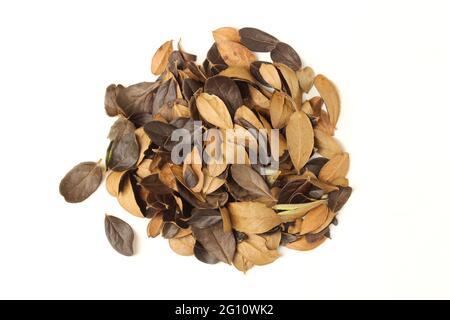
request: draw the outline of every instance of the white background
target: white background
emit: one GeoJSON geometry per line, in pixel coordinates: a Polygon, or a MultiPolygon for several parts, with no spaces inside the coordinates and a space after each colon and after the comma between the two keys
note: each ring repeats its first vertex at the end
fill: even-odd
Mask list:
{"type": "Polygon", "coordinates": [[[450,6],[448,1],[219,1],[2,1],[0,5],[1,174],[0,185],[0,298],[229,298],[263,299],[338,298],[450,298],[450,277],[449,142],[450,6]],[[166,239],[146,239],[146,221],[128,215],[103,188],[82,204],[66,204],[58,192],[59,181],[70,168],[81,161],[96,161],[103,157],[108,143],[106,137],[113,120],[103,113],[104,88],[111,83],[130,84],[154,79],[150,72],[150,61],[154,52],[164,40],[182,38],[185,49],[203,57],[212,42],[211,31],[222,26],[254,26],[273,34],[297,49],[306,64],[335,81],[341,91],[343,107],[337,135],[351,155],[350,181],[355,193],[340,214],[340,225],[332,230],[334,238],[315,251],[306,253],[282,250],[283,257],[269,266],[253,268],[246,276],[224,264],[212,266],[200,263],[192,257],[181,257],[171,251],[166,239]],[[137,235],[137,256],[130,258],[120,256],[109,245],[104,234],[103,220],[105,212],[121,217],[133,226],[137,235]]]}

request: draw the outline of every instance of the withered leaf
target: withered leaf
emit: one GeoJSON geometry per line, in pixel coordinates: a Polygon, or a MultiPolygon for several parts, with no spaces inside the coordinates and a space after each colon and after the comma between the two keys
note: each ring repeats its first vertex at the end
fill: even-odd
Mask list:
{"type": "Polygon", "coordinates": [[[127,172],[126,171],[120,172],[111,171],[106,178],[106,186],[107,190],[112,196],[117,197],[121,189],[123,178],[127,172]]]}
{"type": "Polygon", "coordinates": [[[251,233],[255,234],[267,232],[280,224],[282,219],[271,209],[262,203],[256,202],[229,202],[228,207],[233,228],[244,233],[251,233]]]}
{"type": "Polygon", "coordinates": [[[135,134],[135,128],[132,122],[122,117],[120,117],[113,125],[108,136],[112,143],[110,147],[109,155],[107,164],[108,168],[114,171],[125,171],[135,166],[139,158],[140,152],[138,143],[135,134]]]}
{"type": "Polygon", "coordinates": [[[243,105],[243,100],[239,88],[233,80],[228,77],[217,75],[206,80],[204,87],[205,92],[216,96],[220,98],[224,102],[227,107],[230,114],[233,117],[237,108],[243,105]]]}
{"type": "Polygon", "coordinates": [[[194,248],[194,254],[197,259],[202,262],[208,264],[216,264],[221,261],[215,256],[204,248],[199,241],[196,241],[194,248]]]}
{"type": "Polygon", "coordinates": [[[351,195],[352,191],[352,187],[339,187],[339,190],[334,191],[329,193],[328,196],[328,207],[329,207],[331,211],[336,212],[340,211],[340,210],[348,200],[351,195]]]}
{"type": "Polygon", "coordinates": [[[112,84],[107,87],[105,94],[104,104],[105,110],[108,116],[112,117],[117,115],[123,113],[123,112],[117,102],[117,96],[119,93],[124,87],[121,85],[119,85],[112,84]]]}
{"type": "Polygon", "coordinates": [[[248,165],[236,164],[231,166],[231,173],[234,180],[238,185],[252,193],[260,196],[272,198],[269,188],[264,180],[261,175],[260,175],[248,165]]]}
{"type": "Polygon", "coordinates": [[[170,79],[170,80],[163,82],[156,92],[153,103],[152,108],[152,113],[155,115],[159,113],[164,106],[172,106],[177,97],[178,84],[174,79],[170,79]]]}
{"type": "Polygon", "coordinates": [[[118,252],[123,255],[128,256],[132,256],[134,252],[133,250],[134,232],[130,225],[118,218],[114,216],[109,215],[105,215],[105,232],[108,240],[112,247],[118,252]]]}
{"type": "Polygon", "coordinates": [[[267,248],[266,241],[263,237],[253,234],[249,234],[247,239],[241,242],[237,246],[237,252],[239,253],[249,261],[256,265],[265,265],[273,262],[280,256],[277,250],[270,250],[267,248]]]}
{"type": "Polygon", "coordinates": [[[95,192],[101,183],[103,178],[103,170],[99,163],[91,162],[84,162],[77,165],[68,172],[61,181],[59,187],[59,191],[66,201],[70,203],[78,203],[83,201],[88,198],[91,194],[95,192]]]}
{"type": "Polygon", "coordinates": [[[314,84],[315,75],[314,70],[310,67],[305,67],[298,71],[297,70],[297,75],[300,86],[305,92],[309,92],[312,87],[314,84]]]}
{"type": "Polygon", "coordinates": [[[119,192],[118,197],[119,204],[127,211],[132,214],[138,217],[143,217],[145,210],[145,202],[138,196],[139,192],[138,191],[138,187],[134,178],[128,173],[123,179],[123,186],[121,191],[119,192]]]}
{"type": "Polygon", "coordinates": [[[152,142],[159,146],[164,146],[164,145],[170,138],[172,134],[172,133],[176,128],[175,126],[163,122],[157,121],[151,121],[144,126],[144,129],[148,136],[151,138],[152,142]]]}
{"type": "Polygon", "coordinates": [[[328,216],[328,207],[324,204],[322,204],[311,210],[303,217],[303,221],[302,226],[301,235],[309,233],[319,228],[326,220],[328,216]]]}
{"type": "Polygon", "coordinates": [[[298,173],[308,161],[310,157],[313,150],[314,144],[314,134],[312,126],[310,121],[308,117],[303,111],[297,111],[293,113],[288,122],[286,129],[286,136],[290,157],[291,155],[292,162],[298,173]]]}
{"type": "Polygon", "coordinates": [[[340,100],[338,92],[336,88],[332,82],[327,78],[320,74],[315,77],[314,84],[320,95],[323,99],[327,109],[331,125],[335,128],[339,118],[340,112],[340,100]]]}
{"type": "Polygon", "coordinates": [[[156,52],[152,59],[151,68],[152,73],[156,75],[160,75],[164,71],[168,64],[169,57],[173,50],[172,41],[171,39],[160,46],[156,52]]]}
{"type": "Polygon", "coordinates": [[[202,245],[204,249],[221,261],[230,264],[232,263],[234,255],[236,248],[236,244],[234,236],[232,233],[224,233],[223,228],[222,222],[220,222],[210,227],[202,229],[193,227],[192,230],[194,236],[202,245]]]}
{"type": "Polygon", "coordinates": [[[326,182],[330,182],[336,179],[346,176],[348,172],[349,168],[349,157],[348,153],[344,153],[336,156],[331,159],[324,165],[320,171],[319,175],[319,179],[326,182]]]}
{"type": "Polygon", "coordinates": [[[134,115],[145,113],[152,113],[153,94],[159,87],[160,83],[158,82],[143,82],[132,85],[122,89],[118,93],[116,101],[123,113],[128,118],[134,115]]]}
{"type": "Polygon", "coordinates": [[[214,209],[202,209],[194,208],[191,213],[192,215],[190,219],[189,220],[189,224],[190,224],[192,228],[197,228],[201,229],[208,228],[214,225],[222,220],[222,219],[221,215],[219,211],[214,209]]]}
{"type": "Polygon", "coordinates": [[[255,28],[246,27],[239,30],[240,42],[249,49],[256,52],[269,52],[273,50],[276,46],[279,40],[267,33],[255,28]]]}
{"type": "Polygon", "coordinates": [[[178,254],[184,256],[190,256],[194,254],[195,238],[191,235],[187,235],[187,236],[176,238],[169,239],[169,244],[172,250],[178,254]]]}
{"type": "Polygon", "coordinates": [[[150,220],[150,221],[147,227],[147,233],[148,237],[150,237],[154,238],[158,236],[161,233],[164,222],[163,221],[163,216],[161,212],[157,214],[150,220]]]}
{"type": "Polygon", "coordinates": [[[230,114],[227,108],[224,103],[219,97],[205,93],[201,93],[196,100],[198,110],[203,119],[216,126],[222,129],[233,129],[233,124],[230,114]]]}
{"type": "Polygon", "coordinates": [[[240,41],[240,37],[239,32],[236,28],[230,27],[222,27],[213,31],[213,37],[216,42],[222,41],[223,40],[227,40],[235,42],[239,42],[240,41]]]}
{"type": "Polygon", "coordinates": [[[308,242],[305,236],[303,236],[297,240],[289,243],[285,246],[288,248],[301,251],[308,251],[316,248],[322,244],[327,238],[323,235],[321,238],[314,242],[308,242]]]}
{"type": "Polygon", "coordinates": [[[185,99],[189,101],[199,89],[203,86],[201,82],[188,78],[183,80],[182,88],[182,92],[185,98],[185,99]]]}
{"type": "Polygon", "coordinates": [[[249,67],[252,62],[256,60],[255,56],[252,52],[242,45],[236,42],[231,41],[227,40],[224,40],[216,42],[217,48],[223,60],[228,66],[249,67]]]}
{"type": "Polygon", "coordinates": [[[318,176],[322,167],[330,160],[328,159],[323,157],[320,157],[312,159],[306,164],[305,168],[309,171],[311,172],[316,176],[318,176]]]}
{"type": "Polygon", "coordinates": [[[326,200],[319,200],[307,203],[291,204],[280,204],[273,206],[273,209],[278,210],[284,210],[280,212],[279,211],[278,215],[281,221],[286,222],[292,222],[299,218],[304,216],[313,209],[326,203],[326,200]]]}
{"type": "Polygon", "coordinates": [[[270,115],[272,126],[273,128],[278,129],[285,127],[294,111],[287,100],[285,94],[280,92],[274,92],[270,101],[270,115]]]}
{"type": "Polygon", "coordinates": [[[315,145],[317,148],[319,153],[326,158],[330,159],[342,153],[342,149],[339,143],[335,138],[328,134],[320,130],[316,129],[314,131],[314,137],[315,145]]]}
{"type": "Polygon", "coordinates": [[[275,47],[271,52],[271,57],[274,62],[279,63],[285,64],[293,70],[296,71],[300,69],[302,65],[301,59],[297,53],[292,47],[287,44],[282,42],[278,42],[275,47]]]}
{"type": "Polygon", "coordinates": [[[140,185],[141,185],[148,190],[153,194],[157,195],[161,195],[172,194],[173,190],[168,187],[160,181],[158,172],[156,173],[148,176],[141,180],[140,185]]]}
{"type": "Polygon", "coordinates": [[[233,260],[233,264],[239,271],[246,272],[254,266],[254,264],[248,260],[241,254],[237,251],[236,252],[233,260]]]}

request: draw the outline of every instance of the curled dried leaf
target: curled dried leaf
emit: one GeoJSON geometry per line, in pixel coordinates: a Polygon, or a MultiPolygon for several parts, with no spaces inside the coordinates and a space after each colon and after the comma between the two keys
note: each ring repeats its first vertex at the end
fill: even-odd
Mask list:
{"type": "Polygon", "coordinates": [[[230,27],[222,27],[217,29],[212,32],[214,40],[217,42],[225,40],[236,42],[240,42],[240,37],[239,32],[236,28],[230,27]]]}
{"type": "Polygon", "coordinates": [[[323,99],[327,109],[329,115],[329,119],[331,124],[333,128],[335,128],[339,118],[340,112],[340,100],[338,92],[336,88],[332,82],[327,78],[320,74],[315,77],[314,84],[320,95],[323,99]]]}
{"type": "Polygon", "coordinates": [[[169,245],[172,250],[178,254],[184,256],[189,256],[194,255],[195,238],[191,235],[187,235],[187,236],[176,238],[169,239],[169,245]]]}
{"type": "Polygon", "coordinates": [[[201,93],[196,100],[198,110],[203,119],[216,126],[222,129],[233,129],[233,124],[230,114],[227,108],[224,103],[219,97],[205,93],[201,93]]]}
{"type": "Polygon", "coordinates": [[[252,62],[256,60],[255,56],[252,52],[242,45],[238,43],[231,41],[227,40],[224,40],[216,42],[217,48],[221,56],[225,63],[229,66],[246,67],[248,68],[252,62]]]}
{"type": "Polygon", "coordinates": [[[173,50],[172,40],[168,40],[170,41],[167,41],[159,47],[152,59],[151,68],[152,73],[156,75],[159,75],[163,73],[167,66],[168,65],[169,57],[173,50]]]}
{"type": "Polygon", "coordinates": [[[228,204],[231,221],[233,228],[239,231],[246,233],[255,234],[267,232],[280,224],[282,219],[271,209],[267,207],[262,203],[256,202],[232,202],[228,204]]]}
{"type": "Polygon", "coordinates": [[[346,176],[348,172],[349,168],[349,157],[348,153],[344,153],[336,156],[331,159],[324,165],[320,171],[319,175],[319,179],[325,182],[330,182],[336,179],[346,176]]]}
{"type": "Polygon", "coordinates": [[[307,115],[301,111],[296,111],[289,119],[286,129],[286,135],[288,148],[294,168],[299,172],[308,161],[313,150],[314,144],[314,135],[311,123],[307,115]]]}

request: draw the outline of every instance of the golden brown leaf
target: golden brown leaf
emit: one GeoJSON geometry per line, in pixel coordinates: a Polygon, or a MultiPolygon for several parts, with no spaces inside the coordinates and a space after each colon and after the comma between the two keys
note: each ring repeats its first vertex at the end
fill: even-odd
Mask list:
{"type": "Polygon", "coordinates": [[[287,248],[296,250],[301,251],[308,251],[316,248],[322,244],[327,238],[324,236],[318,240],[312,243],[311,243],[307,241],[305,236],[304,236],[299,239],[286,245],[287,248]]]}
{"type": "Polygon", "coordinates": [[[217,48],[222,58],[228,66],[233,66],[244,67],[249,68],[251,63],[255,61],[256,59],[255,55],[248,49],[239,43],[227,40],[224,40],[216,42],[217,48]]]}
{"type": "Polygon", "coordinates": [[[216,126],[222,129],[233,129],[233,124],[229,112],[226,106],[222,100],[216,96],[205,93],[201,93],[196,99],[197,107],[198,110],[203,119],[216,126]]]}
{"type": "Polygon", "coordinates": [[[281,237],[281,231],[277,231],[269,234],[260,235],[266,240],[266,245],[269,250],[277,250],[280,245],[281,237]]]}
{"type": "Polygon", "coordinates": [[[270,250],[267,248],[266,241],[263,237],[253,234],[249,234],[247,239],[237,244],[237,252],[239,253],[249,261],[256,265],[265,265],[273,262],[280,256],[277,250],[270,250]]]}
{"type": "Polygon", "coordinates": [[[328,207],[324,204],[321,205],[311,210],[303,217],[303,221],[302,226],[301,235],[303,235],[313,231],[319,228],[326,220],[328,216],[328,207]]]}
{"type": "Polygon", "coordinates": [[[289,119],[286,129],[286,135],[288,148],[294,168],[299,172],[308,161],[313,150],[314,144],[314,135],[311,123],[307,115],[301,111],[296,111],[289,119]]]}
{"type": "Polygon", "coordinates": [[[173,40],[169,40],[159,47],[152,59],[151,70],[153,74],[158,75],[162,74],[165,69],[166,69],[168,62],[169,57],[173,50],[172,41],[173,40]]]}
{"type": "Polygon", "coordinates": [[[219,75],[225,76],[233,79],[244,80],[250,83],[254,84],[257,82],[256,80],[251,73],[249,69],[245,67],[231,66],[226,69],[220,72],[219,75]]]}
{"type": "Polygon", "coordinates": [[[334,126],[331,124],[328,113],[326,111],[322,110],[321,111],[319,119],[319,120],[315,128],[332,136],[334,135],[334,126]]]}
{"type": "Polygon", "coordinates": [[[282,128],[286,126],[293,112],[293,109],[285,94],[281,92],[275,92],[272,96],[270,103],[270,117],[273,128],[278,129],[282,128]]]}
{"type": "Polygon", "coordinates": [[[188,235],[180,238],[175,238],[169,239],[169,245],[172,250],[178,254],[184,256],[190,256],[194,254],[194,251],[195,239],[192,235],[188,235]]]}
{"type": "Polygon", "coordinates": [[[278,215],[283,222],[291,222],[306,215],[309,211],[315,208],[324,204],[327,200],[318,200],[309,203],[289,204],[278,204],[272,207],[275,210],[285,210],[278,213],[278,215]]]}
{"type": "Polygon", "coordinates": [[[259,68],[259,72],[264,81],[265,81],[273,88],[277,90],[281,90],[281,86],[282,86],[280,77],[277,70],[273,64],[267,63],[262,63],[260,67],[259,68]]]}
{"type": "Polygon", "coordinates": [[[159,213],[153,217],[148,224],[147,229],[147,233],[148,237],[150,237],[154,238],[158,236],[161,233],[164,222],[162,213],[159,213]]]}
{"type": "Polygon", "coordinates": [[[266,232],[277,226],[281,223],[280,217],[271,209],[265,206],[264,204],[256,202],[232,202],[228,204],[228,208],[233,228],[239,231],[247,233],[261,233],[266,232]]]}
{"type": "Polygon", "coordinates": [[[136,129],[135,133],[140,150],[140,154],[137,163],[138,166],[141,163],[144,158],[145,154],[146,149],[147,150],[151,143],[151,139],[149,137],[145,132],[143,127],[139,127],[141,128],[136,129]]]}
{"type": "Polygon", "coordinates": [[[240,271],[245,273],[255,265],[248,260],[241,254],[238,252],[236,252],[234,256],[233,263],[234,266],[240,271]]]}
{"type": "Polygon", "coordinates": [[[127,211],[132,214],[138,217],[143,217],[143,215],[139,206],[136,200],[136,196],[133,190],[129,174],[128,176],[124,177],[123,185],[123,189],[119,192],[118,197],[118,201],[121,206],[127,211]]]}
{"type": "Polygon", "coordinates": [[[106,178],[106,188],[109,193],[110,194],[114,197],[118,197],[119,192],[120,190],[122,179],[127,172],[125,171],[119,172],[111,171],[106,178]]]}
{"type": "Polygon", "coordinates": [[[303,90],[304,91],[308,93],[314,84],[315,74],[313,69],[309,67],[305,67],[297,72],[297,76],[300,86],[303,90]]]}
{"type": "Polygon", "coordinates": [[[235,28],[231,27],[222,27],[213,31],[213,37],[216,43],[217,42],[225,40],[236,42],[240,41],[239,31],[235,28]]]}
{"type": "Polygon", "coordinates": [[[347,152],[342,154],[338,155],[328,161],[322,168],[319,174],[319,179],[326,182],[330,182],[339,178],[343,178],[347,175],[349,168],[349,156],[347,152]]]}
{"type": "Polygon", "coordinates": [[[323,99],[326,106],[328,112],[331,125],[335,128],[339,118],[340,112],[340,99],[336,88],[332,82],[324,76],[319,74],[315,77],[314,84],[320,95],[323,99]]]}
{"type": "Polygon", "coordinates": [[[219,210],[221,214],[223,223],[223,228],[225,233],[232,232],[232,227],[230,215],[228,209],[225,207],[220,207],[219,210]]]}
{"type": "Polygon", "coordinates": [[[136,173],[137,176],[142,179],[152,174],[153,173],[151,169],[150,169],[152,162],[152,160],[150,159],[144,159],[139,165],[137,170],[136,173]]]}
{"type": "Polygon", "coordinates": [[[244,119],[245,120],[251,124],[257,129],[263,129],[263,126],[258,118],[255,114],[251,109],[244,105],[243,105],[236,110],[234,118],[235,121],[240,119],[244,119]]]}
{"type": "Polygon", "coordinates": [[[277,64],[276,62],[275,66],[278,68],[282,75],[289,89],[290,95],[294,100],[297,106],[301,106],[302,104],[302,89],[300,88],[299,81],[298,81],[296,73],[292,69],[287,66],[283,64],[277,64]]]}
{"type": "Polygon", "coordinates": [[[319,153],[326,158],[330,159],[336,156],[337,155],[342,153],[342,149],[338,141],[334,138],[328,134],[320,130],[316,129],[314,131],[314,135],[315,145],[318,149],[319,153]]]}

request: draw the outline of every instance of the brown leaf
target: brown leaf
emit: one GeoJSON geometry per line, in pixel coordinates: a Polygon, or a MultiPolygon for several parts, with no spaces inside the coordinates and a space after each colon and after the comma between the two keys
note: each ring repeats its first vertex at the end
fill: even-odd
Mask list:
{"type": "Polygon", "coordinates": [[[240,40],[239,32],[236,28],[228,27],[222,27],[217,29],[212,32],[215,42],[226,40],[235,42],[239,42],[240,40]]]}
{"type": "Polygon", "coordinates": [[[280,245],[281,237],[281,232],[279,229],[278,231],[265,234],[261,235],[266,241],[266,245],[269,250],[277,250],[280,245]]]}
{"type": "Polygon", "coordinates": [[[246,27],[239,30],[240,42],[249,49],[256,52],[269,52],[274,49],[279,40],[267,33],[255,28],[246,27]]]}
{"type": "Polygon", "coordinates": [[[150,221],[147,227],[147,233],[148,237],[150,237],[154,238],[158,236],[161,233],[164,222],[163,221],[163,217],[162,213],[159,213],[153,217],[150,221]]]}
{"type": "Polygon", "coordinates": [[[230,114],[224,103],[221,99],[216,96],[205,93],[201,93],[196,100],[198,110],[203,119],[216,126],[223,129],[233,129],[233,124],[230,114]]]}
{"type": "Polygon", "coordinates": [[[230,264],[232,263],[234,255],[236,248],[236,244],[234,236],[232,233],[225,233],[223,230],[223,226],[221,221],[213,226],[205,229],[193,228],[192,229],[194,236],[210,254],[214,255],[218,259],[223,262],[230,264]]]}
{"type": "Polygon", "coordinates": [[[342,149],[338,141],[334,138],[328,134],[320,130],[316,129],[314,131],[314,135],[315,145],[317,148],[319,153],[326,158],[330,159],[342,153],[342,149]]]}
{"type": "Polygon", "coordinates": [[[299,172],[308,161],[310,157],[313,150],[314,142],[314,135],[312,126],[310,121],[308,117],[304,112],[300,111],[295,111],[290,118],[286,128],[286,135],[288,148],[291,159],[295,169],[299,172]]]}
{"type": "Polygon", "coordinates": [[[190,256],[194,254],[195,239],[192,235],[188,235],[180,238],[175,238],[169,239],[169,245],[172,250],[176,253],[183,256],[190,256]]]}
{"type": "Polygon", "coordinates": [[[136,191],[133,187],[131,175],[128,174],[127,176],[123,178],[123,189],[119,192],[118,197],[119,204],[127,211],[132,214],[138,217],[144,217],[143,213],[145,210],[138,204],[136,191]]]}
{"type": "Polygon", "coordinates": [[[340,211],[341,209],[348,200],[352,193],[352,188],[350,187],[340,187],[339,190],[334,191],[328,194],[328,207],[329,207],[331,211],[336,212],[340,211]]]}
{"type": "Polygon", "coordinates": [[[120,117],[113,125],[108,136],[111,142],[106,161],[106,164],[108,168],[114,171],[125,171],[134,167],[139,158],[139,145],[135,133],[135,128],[132,122],[122,117],[120,117]]]}
{"type": "Polygon", "coordinates": [[[274,92],[271,99],[270,104],[270,117],[273,128],[278,129],[285,127],[294,111],[286,97],[285,93],[279,92],[274,92]]]}
{"type": "Polygon", "coordinates": [[[252,52],[242,45],[238,43],[226,40],[216,42],[217,48],[222,58],[228,66],[247,67],[248,69],[252,62],[256,60],[255,56],[252,52]]]}
{"type": "Polygon", "coordinates": [[[255,265],[252,263],[241,254],[238,252],[236,252],[233,261],[233,265],[240,271],[245,273],[255,265]]]}
{"type": "Polygon", "coordinates": [[[346,176],[348,172],[349,168],[349,157],[348,153],[344,153],[336,156],[328,161],[322,168],[319,174],[319,179],[325,182],[330,182],[336,179],[346,176]]]}
{"type": "Polygon", "coordinates": [[[280,204],[273,206],[273,210],[284,210],[278,213],[279,218],[284,222],[291,222],[306,215],[309,211],[313,209],[326,203],[326,200],[319,200],[307,203],[291,204],[280,204]]]}
{"type": "Polygon", "coordinates": [[[316,248],[322,244],[327,238],[324,236],[316,241],[312,243],[311,243],[307,241],[305,236],[304,236],[299,239],[286,245],[287,248],[296,250],[301,251],[307,251],[312,250],[316,248]]]}
{"type": "Polygon", "coordinates": [[[248,165],[235,164],[231,166],[231,173],[234,180],[238,185],[252,193],[260,196],[272,198],[272,196],[268,187],[261,175],[260,175],[248,165]]]}
{"type": "Polygon", "coordinates": [[[149,136],[145,132],[143,127],[139,127],[141,128],[136,129],[135,133],[138,143],[140,151],[139,157],[137,162],[138,166],[142,161],[144,159],[145,153],[149,147],[151,143],[151,140],[149,136]]]}
{"type": "Polygon", "coordinates": [[[235,122],[238,120],[243,119],[252,125],[254,128],[259,129],[264,129],[264,128],[261,122],[255,114],[251,109],[244,105],[241,105],[236,111],[234,118],[235,122]]]}
{"type": "Polygon", "coordinates": [[[106,187],[108,192],[114,197],[118,197],[119,192],[120,192],[124,175],[127,173],[126,171],[120,172],[111,171],[106,178],[106,187]]]}
{"type": "Polygon", "coordinates": [[[132,229],[129,224],[118,218],[110,215],[105,215],[105,232],[108,240],[112,247],[118,252],[123,255],[128,256],[132,256],[134,252],[133,249],[134,233],[132,229]]]}
{"type": "Polygon", "coordinates": [[[237,244],[237,252],[239,253],[249,261],[256,265],[265,265],[273,262],[280,256],[277,250],[270,250],[267,248],[266,241],[263,237],[253,234],[249,234],[247,239],[237,244]]]}
{"type": "Polygon", "coordinates": [[[162,74],[164,70],[165,70],[168,64],[169,57],[173,50],[172,41],[173,40],[169,40],[159,47],[152,59],[151,68],[152,73],[156,75],[158,75],[162,74]]]}
{"type": "Polygon", "coordinates": [[[258,202],[232,202],[228,204],[228,208],[233,228],[239,231],[247,233],[264,233],[279,225],[281,221],[280,217],[274,211],[263,204],[258,202]]]}
{"type": "Polygon", "coordinates": [[[243,105],[242,97],[239,88],[233,80],[228,77],[217,75],[206,80],[204,87],[204,92],[215,95],[223,101],[227,107],[229,112],[231,116],[234,116],[236,109],[243,105]]]}
{"type": "Polygon", "coordinates": [[[300,86],[305,92],[309,92],[312,87],[314,84],[315,74],[313,69],[309,67],[305,67],[297,72],[297,76],[300,86]]]}
{"type": "Polygon", "coordinates": [[[232,232],[232,227],[230,215],[228,209],[225,207],[220,207],[219,210],[221,214],[223,224],[223,228],[225,233],[232,232]]]}
{"type": "Polygon", "coordinates": [[[88,198],[91,194],[95,192],[101,183],[103,178],[103,170],[98,163],[92,162],[84,162],[77,165],[68,172],[61,181],[59,187],[59,191],[66,201],[70,203],[78,203],[83,201],[88,198]]]}
{"type": "Polygon", "coordinates": [[[297,106],[303,105],[302,104],[302,97],[303,93],[298,80],[296,74],[292,69],[287,66],[283,64],[277,64],[279,63],[275,64],[275,65],[281,73],[284,86],[287,87],[288,94],[293,98],[297,106]]]}
{"type": "Polygon", "coordinates": [[[285,64],[293,70],[296,71],[300,69],[302,65],[301,60],[297,53],[292,47],[285,43],[279,42],[276,46],[271,52],[271,57],[273,62],[285,64]]]}
{"type": "Polygon", "coordinates": [[[224,70],[219,73],[219,75],[225,76],[234,79],[243,80],[248,82],[254,84],[256,83],[256,79],[253,76],[250,71],[247,67],[231,66],[224,70]]]}
{"type": "Polygon", "coordinates": [[[251,72],[260,83],[266,86],[272,87],[277,90],[281,90],[282,85],[280,75],[279,77],[278,71],[273,64],[269,63],[263,63],[259,61],[251,63],[251,72]]]}
{"type": "Polygon", "coordinates": [[[322,110],[321,109],[319,120],[315,128],[331,136],[335,135],[334,134],[335,127],[331,124],[328,113],[326,111],[322,110]]]}
{"type": "Polygon", "coordinates": [[[328,112],[331,125],[335,128],[339,118],[340,112],[340,99],[336,88],[332,82],[327,78],[320,74],[315,77],[314,84],[320,95],[323,99],[326,106],[328,112]]]}
{"type": "Polygon", "coordinates": [[[301,234],[302,235],[306,234],[318,229],[326,220],[328,216],[328,208],[325,204],[321,204],[321,205],[309,211],[303,218],[303,220],[301,234]]]}

